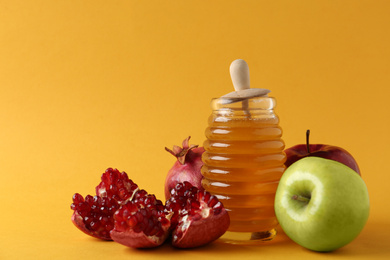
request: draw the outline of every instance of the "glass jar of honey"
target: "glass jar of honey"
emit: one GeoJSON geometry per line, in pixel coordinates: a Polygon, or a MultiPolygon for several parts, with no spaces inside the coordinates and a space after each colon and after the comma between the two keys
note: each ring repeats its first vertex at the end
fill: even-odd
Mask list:
{"type": "Polygon", "coordinates": [[[285,145],[282,139],[282,130],[279,124],[279,119],[274,111],[276,104],[275,98],[264,95],[250,98],[224,97],[212,99],[211,104],[212,112],[208,120],[208,126],[205,133],[207,139],[204,143],[205,151],[202,158],[204,164],[201,171],[203,176],[202,186],[211,193],[217,196],[228,212],[230,217],[230,227],[221,240],[230,243],[251,244],[270,240],[277,234],[275,229],[278,224],[274,211],[274,199],[279,180],[285,169],[284,163],[286,159],[285,153],[283,152],[285,145]]]}

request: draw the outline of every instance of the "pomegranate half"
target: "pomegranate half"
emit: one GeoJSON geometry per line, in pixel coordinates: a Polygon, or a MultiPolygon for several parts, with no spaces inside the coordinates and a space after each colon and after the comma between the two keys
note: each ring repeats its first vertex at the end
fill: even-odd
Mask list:
{"type": "Polygon", "coordinates": [[[230,220],[228,213],[225,209],[220,201],[214,196],[204,190],[200,190],[193,186],[188,182],[178,183],[171,193],[171,197],[166,203],[166,211],[172,214],[171,220],[172,238],[172,245],[181,248],[190,248],[202,246],[216,240],[225,233],[229,226],[230,220]]]}
{"type": "Polygon", "coordinates": [[[168,238],[170,231],[170,223],[169,219],[170,217],[164,210],[165,208],[162,202],[153,195],[139,192],[133,201],[129,201],[114,213],[115,224],[114,228],[110,233],[111,237],[114,241],[126,246],[136,248],[147,248],[156,247],[162,244],[168,238]]]}

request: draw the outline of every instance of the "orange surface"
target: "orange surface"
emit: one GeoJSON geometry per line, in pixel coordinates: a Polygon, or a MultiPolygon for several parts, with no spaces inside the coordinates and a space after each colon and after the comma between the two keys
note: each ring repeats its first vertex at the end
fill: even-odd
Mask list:
{"type": "Polygon", "coordinates": [[[1,206],[0,259],[156,259],[208,258],[221,259],[324,259],[390,259],[389,157],[390,98],[390,1],[225,1],[132,1],[74,0],[60,1],[38,0],[34,1],[4,0],[0,2],[0,190],[1,206]],[[164,150],[191,135],[191,143],[202,144],[210,110],[209,100],[232,91],[232,85],[228,74],[230,62],[238,58],[246,59],[250,67],[252,87],[267,87],[278,101],[276,111],[280,118],[287,147],[304,142],[306,129],[311,129],[311,143],[327,143],[343,147],[356,157],[369,191],[371,203],[370,219],[358,238],[342,249],[326,254],[310,252],[292,242],[281,231],[274,241],[266,245],[254,247],[230,246],[218,243],[192,250],[175,250],[169,244],[152,250],[133,250],[112,242],[103,242],[86,236],[71,225],[71,196],[76,192],[83,194],[93,193],[102,172],[110,166],[125,171],[142,187],[162,198],[165,176],[175,159],[164,150]]]}

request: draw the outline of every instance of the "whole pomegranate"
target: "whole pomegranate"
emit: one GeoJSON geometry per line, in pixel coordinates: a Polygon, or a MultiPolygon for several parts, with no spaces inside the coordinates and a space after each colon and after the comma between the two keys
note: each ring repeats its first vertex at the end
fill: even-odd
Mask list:
{"type": "Polygon", "coordinates": [[[165,211],[171,214],[172,245],[181,248],[189,248],[198,247],[209,243],[217,239],[225,233],[229,226],[230,220],[228,213],[223,206],[223,204],[214,196],[204,190],[202,191],[193,186],[188,182],[178,183],[172,191],[170,199],[166,202],[165,211]]]}
{"type": "Polygon", "coordinates": [[[181,147],[174,145],[172,151],[165,146],[165,150],[169,152],[177,158],[177,160],[169,171],[166,178],[165,183],[165,196],[167,201],[171,196],[171,190],[179,183],[188,182],[200,190],[203,190],[201,183],[203,177],[201,173],[201,168],[203,165],[201,158],[204,151],[205,151],[203,147],[198,147],[198,145],[189,145],[190,136],[184,140],[181,147]]]}
{"type": "Polygon", "coordinates": [[[120,206],[131,200],[138,191],[138,185],[128,178],[127,174],[116,169],[109,168],[101,175],[101,181],[96,188],[96,196],[88,195],[85,198],[78,193],[73,195],[73,202],[70,207],[74,211],[71,219],[75,226],[85,233],[91,236],[105,240],[112,240],[109,233],[114,227],[114,221],[113,216],[116,210],[118,210],[120,206]]]}

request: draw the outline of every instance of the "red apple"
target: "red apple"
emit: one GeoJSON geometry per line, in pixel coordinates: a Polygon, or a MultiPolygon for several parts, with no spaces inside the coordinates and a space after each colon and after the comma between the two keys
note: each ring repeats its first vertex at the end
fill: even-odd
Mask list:
{"type": "Polygon", "coordinates": [[[305,157],[309,157],[311,156],[324,158],[334,160],[344,164],[352,169],[360,175],[360,171],[357,163],[353,157],[349,152],[342,148],[336,146],[320,144],[309,144],[309,140],[310,130],[307,130],[306,135],[306,144],[302,144],[296,145],[285,150],[286,156],[287,154],[287,159],[284,166],[288,167],[295,162],[305,157]]]}

